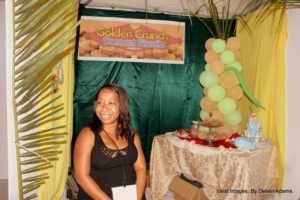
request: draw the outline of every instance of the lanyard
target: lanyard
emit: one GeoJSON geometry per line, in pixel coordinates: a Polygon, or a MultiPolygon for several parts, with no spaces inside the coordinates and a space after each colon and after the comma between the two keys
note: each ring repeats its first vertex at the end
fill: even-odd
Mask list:
{"type": "Polygon", "coordinates": [[[123,186],[126,187],[126,175],[124,167],[124,164],[123,155],[120,153],[121,151],[118,147],[114,140],[110,137],[106,130],[103,128],[103,130],[109,139],[113,144],[116,148],[118,152],[121,157],[121,161],[123,173],[123,186]]]}

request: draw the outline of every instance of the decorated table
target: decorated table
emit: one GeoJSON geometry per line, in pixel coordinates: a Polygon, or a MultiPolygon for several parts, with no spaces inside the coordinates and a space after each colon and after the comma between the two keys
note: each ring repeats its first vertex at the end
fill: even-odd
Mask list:
{"type": "Polygon", "coordinates": [[[227,145],[225,141],[219,145],[212,147],[205,145],[197,140],[193,141],[178,137],[176,132],[171,132],[161,135],[155,136],[153,141],[151,154],[150,167],[150,185],[152,193],[152,200],[164,200],[164,195],[168,192],[168,187],[174,176],[178,175],[182,173],[191,180],[199,181],[204,185],[203,190],[207,197],[211,200],[217,199],[224,200],[260,199],[274,195],[274,191],[278,175],[275,167],[276,149],[274,145],[270,145],[252,150],[244,150],[235,148],[235,146],[227,145]]]}

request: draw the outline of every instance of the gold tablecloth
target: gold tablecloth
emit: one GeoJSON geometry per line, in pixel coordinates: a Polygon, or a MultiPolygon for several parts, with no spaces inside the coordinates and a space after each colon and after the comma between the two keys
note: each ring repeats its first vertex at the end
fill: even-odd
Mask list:
{"type": "Polygon", "coordinates": [[[155,136],[153,141],[151,154],[150,167],[150,184],[152,195],[152,200],[163,200],[169,185],[174,176],[182,173],[190,179],[200,181],[203,185],[203,191],[210,200],[242,200],[247,199],[251,200],[260,199],[274,195],[274,190],[278,176],[275,165],[276,153],[276,149],[274,145],[269,145],[268,147],[252,151],[235,149],[217,148],[200,145],[180,139],[172,132],[163,135],[155,136]]]}

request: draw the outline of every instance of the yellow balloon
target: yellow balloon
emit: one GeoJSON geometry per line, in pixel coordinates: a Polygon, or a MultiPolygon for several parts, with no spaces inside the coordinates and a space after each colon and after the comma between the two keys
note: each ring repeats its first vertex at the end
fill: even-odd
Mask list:
{"type": "Polygon", "coordinates": [[[234,72],[225,72],[221,74],[219,78],[219,84],[226,89],[230,88],[238,84],[239,82],[234,72]]]}
{"type": "Polygon", "coordinates": [[[243,95],[243,91],[240,85],[237,85],[233,86],[233,87],[226,90],[226,96],[227,96],[237,101],[241,99],[243,95]]]}
{"type": "Polygon", "coordinates": [[[210,71],[215,74],[218,75],[222,73],[223,71],[224,73],[224,64],[219,60],[214,60],[210,65],[210,71]]]}
{"type": "Polygon", "coordinates": [[[216,132],[219,134],[224,135],[226,137],[230,137],[232,135],[233,131],[231,127],[232,126],[227,125],[229,124],[223,123],[223,125],[219,127],[216,128],[216,132]]]}
{"type": "Polygon", "coordinates": [[[202,120],[203,121],[209,118],[209,113],[203,110],[201,110],[200,113],[200,117],[202,120]]]}
{"type": "Polygon", "coordinates": [[[216,110],[217,108],[217,103],[211,100],[207,97],[203,97],[205,98],[202,98],[200,102],[200,107],[201,105],[202,110],[209,112],[213,110],[216,110]]]}
{"type": "Polygon", "coordinates": [[[216,53],[211,50],[209,50],[205,53],[204,57],[205,61],[210,64],[211,63],[216,60],[220,60],[219,59],[220,56],[216,53]]]}
{"type": "Polygon", "coordinates": [[[217,110],[213,110],[212,112],[211,110],[212,115],[212,119],[219,121],[221,121],[221,123],[224,119],[223,114],[217,110]]]}
{"type": "Polygon", "coordinates": [[[240,129],[240,126],[238,125],[234,126],[231,126],[231,127],[233,131],[233,133],[239,133],[240,129]]]}
{"type": "Polygon", "coordinates": [[[235,57],[236,62],[237,61],[240,61],[241,59],[240,51],[236,51],[235,53],[234,51],[235,57]]]}
{"type": "Polygon", "coordinates": [[[215,39],[216,38],[210,38],[205,42],[205,46],[206,50],[211,50],[212,48],[212,44],[215,39]]]}
{"type": "Polygon", "coordinates": [[[226,49],[233,51],[238,51],[240,48],[240,42],[238,38],[234,37],[229,37],[231,38],[228,38],[226,45],[226,49]]]}

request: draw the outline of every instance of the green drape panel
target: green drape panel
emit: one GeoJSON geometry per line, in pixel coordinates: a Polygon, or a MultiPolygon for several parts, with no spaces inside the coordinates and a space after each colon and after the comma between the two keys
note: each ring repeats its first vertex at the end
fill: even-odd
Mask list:
{"type": "MultiPolygon", "coordinates": [[[[165,20],[186,22],[185,41],[185,61],[184,65],[170,64],[145,63],[100,61],[76,61],[75,93],[74,96],[74,134],[78,135],[83,124],[91,120],[93,109],[93,99],[99,88],[105,84],[112,83],[117,83],[122,85],[127,91],[129,96],[132,124],[135,130],[139,133],[147,162],[149,162],[153,136],[167,132],[190,127],[191,120],[200,120],[199,113],[200,112],[199,101],[203,97],[202,88],[199,82],[199,75],[204,69],[205,62],[204,57],[205,49],[204,44],[207,39],[211,37],[206,28],[197,19],[192,19],[192,26],[188,17],[166,15],[164,14],[154,14],[148,13],[146,18],[165,20]]],[[[136,18],[145,19],[147,14],[138,12],[112,11],[94,9],[80,8],[80,15],[131,18],[136,18]]],[[[208,23],[212,28],[212,22],[208,19],[208,23]]]]}

